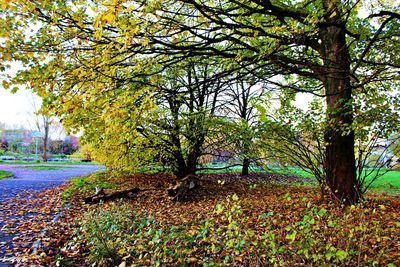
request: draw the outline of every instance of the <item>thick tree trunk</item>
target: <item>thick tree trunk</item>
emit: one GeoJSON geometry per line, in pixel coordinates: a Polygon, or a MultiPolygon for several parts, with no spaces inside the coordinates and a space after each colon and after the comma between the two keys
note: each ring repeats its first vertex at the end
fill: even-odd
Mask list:
{"type": "Polygon", "coordinates": [[[327,96],[326,100],[327,108],[327,129],[325,134],[326,148],[326,161],[324,166],[326,174],[326,181],[333,195],[338,199],[348,204],[356,203],[360,198],[356,189],[356,166],[354,150],[354,132],[352,128],[353,119],[352,96],[349,73],[350,67],[350,57],[346,43],[344,27],[336,26],[328,26],[321,33],[322,45],[322,49],[321,53],[324,59],[324,64],[325,68],[322,78],[325,88],[327,96]]]}
{"type": "Polygon", "coordinates": [[[195,154],[194,152],[188,154],[185,161],[184,155],[179,151],[180,152],[175,155],[177,162],[177,167],[174,174],[178,179],[182,179],[189,175],[195,175],[197,168],[197,164],[199,156],[196,156],[200,153],[195,154]]]}
{"type": "Polygon", "coordinates": [[[181,167],[180,165],[175,173],[175,175],[178,179],[182,179],[189,175],[195,175],[196,171],[196,165],[192,165],[190,166],[185,163],[181,167]]]}
{"type": "Polygon", "coordinates": [[[191,141],[192,144],[185,158],[181,150],[179,150],[177,156],[176,154],[177,164],[177,168],[175,174],[179,179],[185,178],[186,176],[191,175],[195,175],[197,170],[197,164],[198,164],[201,153],[201,148],[203,144],[204,140],[204,135],[199,137],[198,137],[194,135],[191,141]]]}

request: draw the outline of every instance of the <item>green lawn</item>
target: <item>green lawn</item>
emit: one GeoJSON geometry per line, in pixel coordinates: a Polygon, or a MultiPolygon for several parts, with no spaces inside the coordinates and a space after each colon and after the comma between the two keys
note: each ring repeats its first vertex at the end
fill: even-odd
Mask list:
{"type": "MultiPolygon", "coordinates": [[[[400,194],[400,170],[390,170],[392,171],[381,170],[382,175],[374,181],[370,187],[371,191],[382,191],[390,193],[400,194]]],[[[309,178],[307,184],[316,185],[317,183],[312,174],[303,170],[299,168],[291,167],[286,168],[276,167],[269,168],[271,169],[263,170],[258,168],[254,168],[250,171],[264,171],[268,172],[301,177],[309,178]]],[[[205,170],[200,173],[219,172],[240,172],[242,168],[238,167],[233,167],[233,168],[218,170],[205,170]]],[[[372,171],[366,179],[366,182],[369,183],[373,177],[377,174],[377,171],[372,171]]],[[[222,167],[219,165],[215,165],[215,167],[222,167]]]]}
{"type": "MultiPolygon", "coordinates": [[[[400,171],[390,171],[385,173],[380,177],[371,185],[371,188],[375,188],[380,189],[385,188],[400,189],[400,171]]],[[[371,176],[369,180],[367,177],[367,180],[371,181],[371,176]]],[[[374,174],[378,173],[375,170],[374,174]]]]}
{"type": "MultiPolygon", "coordinates": [[[[371,184],[370,189],[374,191],[376,190],[381,191],[396,193],[400,193],[400,171],[396,170],[387,171],[385,170],[380,170],[381,176],[379,177],[371,184]]],[[[291,175],[302,177],[310,178],[314,180],[310,183],[316,183],[312,174],[303,170],[296,168],[284,169],[280,168],[280,169],[273,170],[279,173],[291,175]]],[[[370,173],[366,178],[366,184],[369,184],[376,175],[379,172],[375,170],[370,173]]]]}
{"type": "Polygon", "coordinates": [[[27,161],[16,160],[10,161],[4,161],[0,160],[0,164],[20,165],[23,164],[32,165],[40,163],[50,164],[59,165],[66,165],[71,164],[75,165],[77,164],[82,165],[95,164],[99,164],[95,162],[90,162],[72,161],[51,161],[47,162],[27,161]]]}
{"type": "Polygon", "coordinates": [[[45,166],[40,165],[36,166],[29,166],[25,168],[28,168],[34,170],[58,170],[62,169],[69,168],[68,166],[45,166]]]}
{"type": "Polygon", "coordinates": [[[3,179],[10,177],[11,177],[14,175],[10,172],[8,172],[6,171],[0,170],[0,180],[3,179]]]}

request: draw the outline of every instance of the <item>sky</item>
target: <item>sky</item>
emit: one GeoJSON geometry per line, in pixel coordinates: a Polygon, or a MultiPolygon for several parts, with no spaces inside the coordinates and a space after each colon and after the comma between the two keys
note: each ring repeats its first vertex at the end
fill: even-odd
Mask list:
{"type": "Polygon", "coordinates": [[[41,101],[36,97],[34,96],[32,92],[25,89],[20,89],[15,93],[11,93],[10,90],[6,90],[0,86],[0,122],[4,123],[11,127],[16,126],[23,126],[29,129],[33,125],[34,119],[34,114],[35,110],[33,102],[35,98],[35,101],[41,101]]]}
{"type": "MultiPolygon", "coordinates": [[[[32,93],[32,91],[25,89],[20,89],[15,93],[11,93],[10,90],[6,90],[0,86],[0,122],[5,124],[6,128],[11,129],[15,129],[22,128],[33,131],[37,131],[35,124],[36,116],[35,114],[36,110],[40,108],[41,100],[39,97],[32,93]]],[[[56,140],[63,139],[67,135],[63,129],[60,124],[54,123],[51,127],[49,133],[51,139],[56,140]]],[[[80,133],[76,135],[80,136],[80,133]]]]}
{"type": "MultiPolygon", "coordinates": [[[[18,128],[19,125],[29,130],[34,130],[35,113],[40,107],[41,103],[41,99],[35,95],[32,91],[27,89],[23,86],[18,86],[20,89],[16,92],[12,94],[11,89],[4,89],[0,82],[0,122],[5,124],[9,127],[14,128],[18,128]]],[[[4,72],[0,73],[0,78],[3,78],[3,75],[15,75],[17,71],[22,69],[21,63],[15,62],[9,62],[10,68],[4,72]]]]}

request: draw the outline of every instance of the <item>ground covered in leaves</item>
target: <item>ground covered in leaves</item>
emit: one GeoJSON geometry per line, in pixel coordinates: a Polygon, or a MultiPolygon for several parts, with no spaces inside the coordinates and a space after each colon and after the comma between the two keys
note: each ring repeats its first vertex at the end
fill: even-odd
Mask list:
{"type": "Polygon", "coordinates": [[[208,174],[201,177],[201,187],[193,192],[192,196],[181,202],[173,202],[166,197],[165,191],[173,178],[163,175],[140,175],[113,177],[106,174],[95,174],[84,180],[80,178],[73,181],[69,188],[61,187],[43,193],[26,201],[26,209],[20,209],[21,214],[38,214],[29,220],[14,219],[3,226],[3,231],[19,231],[19,236],[9,244],[9,253],[18,255],[18,265],[71,266],[206,266],[294,266],[315,265],[360,266],[400,266],[400,223],[399,218],[400,200],[397,196],[368,195],[365,203],[347,208],[321,202],[316,188],[301,186],[298,179],[267,174],[253,174],[246,178],[231,174],[208,174]],[[83,197],[94,193],[95,186],[103,186],[109,192],[136,187],[149,190],[137,193],[126,199],[93,205],[83,205],[83,197]]]}

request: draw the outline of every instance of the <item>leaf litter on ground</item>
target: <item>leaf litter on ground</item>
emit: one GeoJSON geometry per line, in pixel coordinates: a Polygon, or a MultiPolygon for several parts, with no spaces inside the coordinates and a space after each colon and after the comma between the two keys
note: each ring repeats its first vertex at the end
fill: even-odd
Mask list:
{"type": "MultiPolygon", "coordinates": [[[[174,178],[167,175],[145,175],[141,174],[126,176],[90,176],[68,198],[72,205],[67,210],[63,193],[74,185],[66,185],[31,195],[22,199],[14,199],[3,204],[1,216],[8,217],[1,230],[15,237],[6,244],[7,255],[15,257],[17,265],[24,266],[39,265],[100,266],[125,264],[137,266],[162,264],[166,265],[189,264],[206,265],[213,261],[216,265],[263,266],[271,264],[284,265],[302,265],[315,262],[330,262],[334,265],[400,265],[399,219],[400,201],[399,196],[387,196],[380,194],[367,195],[367,201],[359,205],[346,208],[321,202],[316,187],[290,185],[302,179],[272,174],[254,173],[246,178],[234,173],[201,175],[201,186],[187,199],[181,202],[171,202],[164,192],[174,178]],[[137,244],[126,235],[128,224],[115,226],[119,232],[112,235],[110,242],[114,251],[100,257],[92,255],[98,244],[87,238],[91,229],[87,227],[95,214],[110,215],[111,220],[121,214],[130,220],[135,216],[150,217],[155,221],[154,227],[158,229],[180,229],[183,239],[166,240],[164,245],[181,253],[177,256],[165,255],[157,259],[134,249],[137,244]],[[83,204],[83,198],[94,193],[93,186],[99,179],[103,182],[114,183],[116,187],[105,191],[111,192],[135,187],[154,190],[141,192],[131,198],[88,206],[83,204]],[[204,225],[211,225],[209,232],[200,238],[204,225]],[[228,239],[229,228],[235,227],[236,236],[228,239]],[[64,213],[56,222],[52,222],[55,214],[64,213]],[[177,241],[186,242],[184,250],[177,241]],[[242,247],[231,242],[244,242],[242,247]],[[260,246],[267,239],[268,247],[260,246]],[[212,239],[220,248],[213,246],[212,239]],[[243,240],[238,239],[242,232],[243,240]],[[232,226],[232,220],[238,224],[232,226]]],[[[151,232],[156,229],[147,229],[151,232]]]]}

